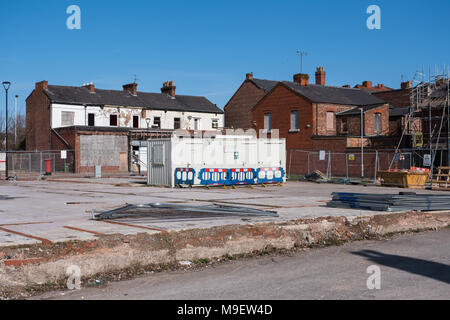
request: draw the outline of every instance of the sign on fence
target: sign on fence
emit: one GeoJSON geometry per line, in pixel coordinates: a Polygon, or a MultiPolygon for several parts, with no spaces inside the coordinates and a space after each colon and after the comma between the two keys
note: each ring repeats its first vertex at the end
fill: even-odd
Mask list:
{"type": "Polygon", "coordinates": [[[0,171],[5,171],[6,169],[6,153],[0,153],[0,171]]]}
{"type": "Polygon", "coordinates": [[[323,150],[320,151],[319,159],[320,161],[324,161],[326,157],[326,152],[323,150]]]}
{"type": "Polygon", "coordinates": [[[61,159],[67,159],[67,151],[66,150],[62,150],[61,153],[61,159]]]}
{"type": "Polygon", "coordinates": [[[430,167],[431,165],[431,154],[425,154],[424,157],[423,162],[423,166],[426,167],[430,167]]]}
{"type": "Polygon", "coordinates": [[[348,160],[351,161],[355,161],[355,154],[349,154],[348,156],[348,160]]]}

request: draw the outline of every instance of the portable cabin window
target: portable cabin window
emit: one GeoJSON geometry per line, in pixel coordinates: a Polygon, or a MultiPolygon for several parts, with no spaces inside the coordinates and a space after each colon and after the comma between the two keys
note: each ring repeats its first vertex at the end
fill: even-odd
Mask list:
{"type": "Polygon", "coordinates": [[[139,116],[133,116],[133,128],[139,128],[139,116]]]}
{"type": "Polygon", "coordinates": [[[266,113],[264,117],[264,129],[268,131],[271,131],[272,129],[271,113],[266,113]]]}
{"type": "Polygon", "coordinates": [[[298,110],[293,110],[295,111],[291,111],[291,130],[299,130],[299,125],[298,110]]]}
{"type": "Polygon", "coordinates": [[[118,116],[116,115],[110,115],[110,126],[115,127],[119,126],[118,125],[118,116]]]}
{"type": "Polygon", "coordinates": [[[64,126],[73,126],[74,124],[75,112],[71,112],[63,111],[61,113],[61,125],[64,126]]]}
{"type": "Polygon", "coordinates": [[[327,112],[326,119],[327,130],[334,130],[335,128],[335,113],[333,112],[327,112]]]}
{"type": "Polygon", "coordinates": [[[95,126],[95,114],[91,113],[89,113],[88,116],[88,126],[92,126],[91,127],[95,126]]]}
{"type": "Polygon", "coordinates": [[[382,131],[382,117],[381,113],[375,113],[374,116],[374,133],[376,134],[380,134],[382,131]]]}
{"type": "Polygon", "coordinates": [[[174,129],[177,130],[175,129],[180,129],[181,127],[181,119],[179,118],[174,118],[174,129]]]}
{"type": "Polygon", "coordinates": [[[160,129],[161,127],[161,118],[159,117],[155,117],[154,119],[153,128],[160,129]]]}

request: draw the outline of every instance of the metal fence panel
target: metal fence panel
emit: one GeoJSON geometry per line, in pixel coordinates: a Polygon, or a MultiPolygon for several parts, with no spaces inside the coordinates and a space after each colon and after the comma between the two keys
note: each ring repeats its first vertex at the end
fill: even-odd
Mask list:
{"type": "Polygon", "coordinates": [[[8,152],[8,168],[11,173],[45,173],[46,169],[46,162],[50,160],[51,168],[51,172],[58,173],[75,173],[75,150],[67,150],[65,151],[54,151],[32,152],[8,152]]]}

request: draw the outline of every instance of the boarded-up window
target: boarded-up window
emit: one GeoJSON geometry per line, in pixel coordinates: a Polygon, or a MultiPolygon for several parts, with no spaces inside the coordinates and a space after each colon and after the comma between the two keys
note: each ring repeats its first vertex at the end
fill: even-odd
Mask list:
{"type": "Polygon", "coordinates": [[[153,165],[156,165],[161,166],[165,165],[165,150],[164,145],[154,145],[152,151],[152,161],[153,165]]]}
{"type": "Polygon", "coordinates": [[[61,113],[61,125],[64,126],[73,126],[74,124],[74,122],[75,112],[71,112],[63,111],[61,113]]]}
{"type": "Polygon", "coordinates": [[[153,128],[160,129],[161,127],[161,118],[159,117],[155,117],[154,119],[153,128]]]}
{"type": "Polygon", "coordinates": [[[118,116],[116,115],[110,115],[110,126],[117,127],[118,125],[118,116]]]}
{"type": "Polygon", "coordinates": [[[381,113],[375,113],[374,116],[374,133],[376,134],[380,134],[382,130],[382,117],[381,113]]]}
{"type": "Polygon", "coordinates": [[[333,112],[327,112],[326,121],[327,126],[327,130],[334,130],[335,128],[335,113],[333,112]]]}

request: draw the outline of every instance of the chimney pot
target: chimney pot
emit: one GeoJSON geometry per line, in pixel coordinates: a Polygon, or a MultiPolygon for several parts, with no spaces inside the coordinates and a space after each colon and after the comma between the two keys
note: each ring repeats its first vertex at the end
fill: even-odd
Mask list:
{"type": "Polygon", "coordinates": [[[308,86],[309,84],[309,75],[307,74],[295,74],[293,78],[294,78],[294,82],[298,83],[299,84],[302,86],[308,86]]]}
{"type": "Polygon", "coordinates": [[[84,84],[83,83],[83,87],[87,88],[91,93],[95,93],[95,87],[93,83],[91,81],[90,83],[84,84]]]}
{"type": "Polygon", "coordinates": [[[133,83],[129,84],[123,85],[123,90],[126,91],[130,92],[131,94],[136,96],[137,94],[137,88],[138,84],[136,83],[133,83]]]}
{"type": "Polygon", "coordinates": [[[318,67],[317,67],[315,75],[316,79],[316,85],[320,85],[325,86],[326,82],[326,72],[324,71],[324,67],[320,66],[318,67]]]}
{"type": "Polygon", "coordinates": [[[246,80],[253,80],[253,73],[247,73],[246,76],[246,80]]]}
{"type": "Polygon", "coordinates": [[[172,97],[175,97],[176,95],[176,86],[174,85],[174,81],[167,81],[163,83],[163,87],[161,89],[162,94],[166,94],[172,97]]]}

